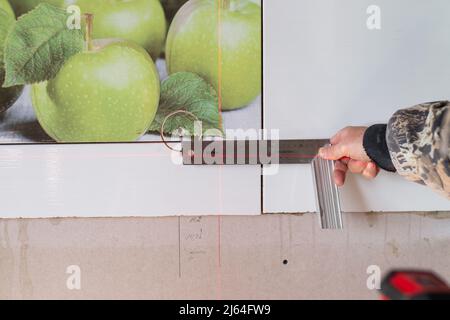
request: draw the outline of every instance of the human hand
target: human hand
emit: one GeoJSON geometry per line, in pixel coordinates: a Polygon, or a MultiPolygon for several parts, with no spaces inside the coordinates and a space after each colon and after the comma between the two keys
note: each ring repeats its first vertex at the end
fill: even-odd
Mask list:
{"type": "Polygon", "coordinates": [[[360,174],[369,179],[374,179],[380,171],[376,164],[367,156],[363,146],[363,138],[367,127],[346,127],[340,131],[330,139],[331,146],[321,148],[319,151],[319,156],[328,160],[336,160],[334,175],[335,183],[339,186],[344,185],[347,172],[349,171],[356,174],[360,174]]]}

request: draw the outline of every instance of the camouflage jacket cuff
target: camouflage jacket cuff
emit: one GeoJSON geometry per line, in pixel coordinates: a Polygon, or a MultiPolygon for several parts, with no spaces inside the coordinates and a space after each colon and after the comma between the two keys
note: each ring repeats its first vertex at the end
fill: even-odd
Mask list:
{"type": "Polygon", "coordinates": [[[380,168],[390,172],[396,172],[396,169],[391,159],[390,155],[386,141],[386,134],[387,124],[377,124],[368,128],[365,133],[363,139],[363,146],[367,154],[372,161],[377,164],[380,168]]]}

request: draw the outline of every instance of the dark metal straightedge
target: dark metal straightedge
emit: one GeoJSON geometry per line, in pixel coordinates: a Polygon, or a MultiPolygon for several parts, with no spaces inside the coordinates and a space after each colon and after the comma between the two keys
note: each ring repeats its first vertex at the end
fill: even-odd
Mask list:
{"type": "Polygon", "coordinates": [[[233,140],[207,141],[195,140],[182,142],[183,165],[252,165],[285,164],[308,164],[314,159],[320,148],[329,143],[328,139],[313,139],[309,140],[233,140]]]}

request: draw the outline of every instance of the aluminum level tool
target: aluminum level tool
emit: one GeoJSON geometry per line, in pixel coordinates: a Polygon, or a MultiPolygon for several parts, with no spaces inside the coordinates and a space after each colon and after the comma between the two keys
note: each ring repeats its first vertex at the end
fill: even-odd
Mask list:
{"type": "Polygon", "coordinates": [[[320,140],[225,140],[205,141],[198,139],[182,142],[183,165],[273,165],[296,164],[311,164],[316,197],[317,210],[320,216],[320,221],[322,229],[343,229],[342,215],[340,204],[339,191],[333,180],[334,162],[322,159],[317,156],[318,150],[325,145],[329,144],[329,140],[322,139],[320,140]]]}

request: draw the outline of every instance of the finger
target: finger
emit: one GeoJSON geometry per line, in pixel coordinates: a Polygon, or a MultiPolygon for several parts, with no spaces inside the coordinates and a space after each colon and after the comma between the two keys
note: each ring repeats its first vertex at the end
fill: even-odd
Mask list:
{"type": "Polygon", "coordinates": [[[340,141],[340,133],[337,133],[337,134],[330,138],[330,143],[333,145],[338,144],[340,141]]]}
{"type": "Polygon", "coordinates": [[[334,136],[330,138],[330,142],[332,145],[337,144],[340,142],[344,131],[347,129],[345,128],[337,132],[334,136]]]}
{"type": "Polygon", "coordinates": [[[341,162],[346,165],[348,166],[348,163],[352,160],[348,157],[344,157],[340,159],[339,158],[339,162],[341,162]]]}
{"type": "Polygon", "coordinates": [[[366,167],[362,173],[363,176],[368,179],[373,179],[377,176],[379,172],[378,168],[373,162],[369,162],[366,167]]]}
{"type": "Polygon", "coordinates": [[[337,161],[335,164],[334,176],[334,180],[337,186],[343,186],[345,182],[346,176],[346,174],[348,169],[347,165],[343,162],[341,161],[337,161]]]}
{"type": "Polygon", "coordinates": [[[368,163],[363,161],[354,160],[350,160],[348,164],[348,168],[351,173],[358,174],[362,174],[362,173],[366,168],[368,163]]]}
{"type": "Polygon", "coordinates": [[[375,174],[374,173],[374,178],[376,178],[380,172],[380,169],[375,163],[371,162],[371,166],[375,167],[374,168],[375,174]]]}
{"type": "Polygon", "coordinates": [[[319,150],[319,156],[327,160],[339,160],[344,157],[347,156],[344,151],[344,148],[342,144],[338,144],[334,145],[323,147],[319,150]]]}

